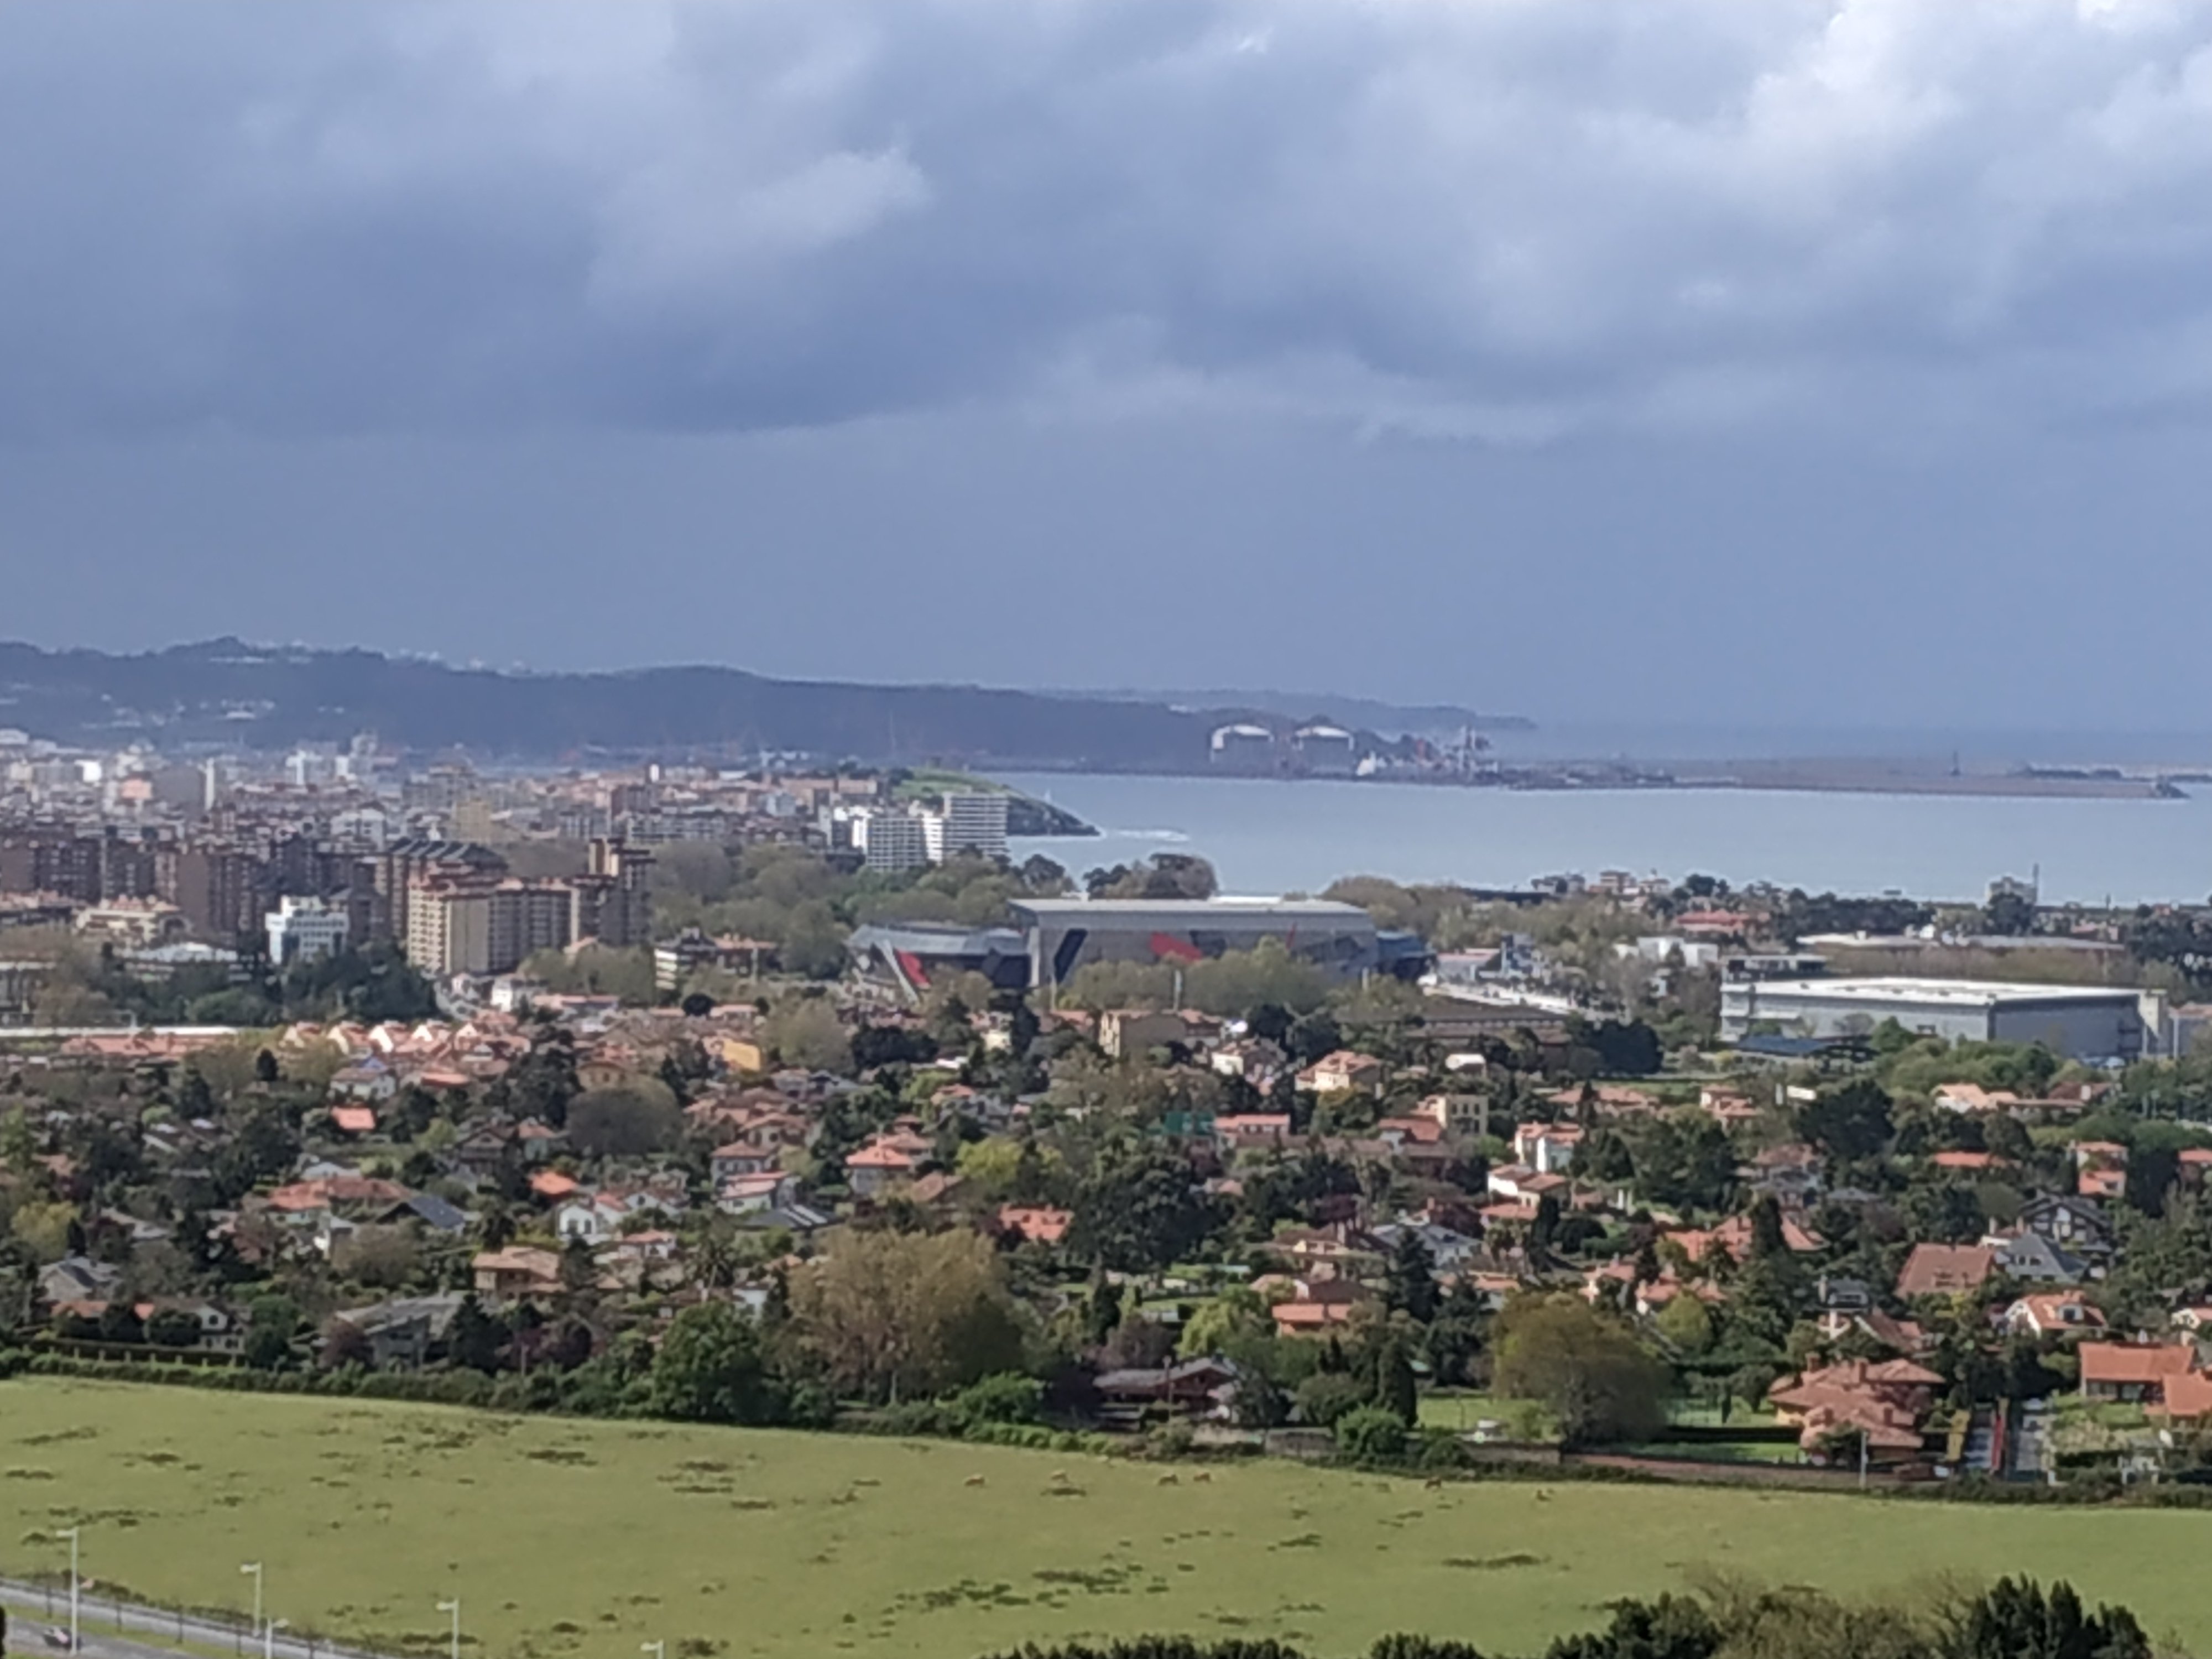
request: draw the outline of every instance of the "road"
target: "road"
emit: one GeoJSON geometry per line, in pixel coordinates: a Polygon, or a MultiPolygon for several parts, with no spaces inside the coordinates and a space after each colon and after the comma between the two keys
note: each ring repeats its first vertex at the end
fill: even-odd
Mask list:
{"type": "MultiPolygon", "coordinates": [[[[228,1622],[112,1599],[94,1589],[81,1595],[79,1628],[82,1653],[93,1659],[173,1659],[189,1648],[257,1658],[266,1650],[276,1659],[386,1659],[379,1656],[278,1630],[272,1643],[264,1644],[247,1633],[243,1621],[228,1622]]],[[[9,1613],[9,1652],[45,1659],[56,1653],[44,1644],[41,1633],[50,1626],[65,1628],[68,1622],[68,1589],[0,1577],[0,1600],[9,1613]]]]}

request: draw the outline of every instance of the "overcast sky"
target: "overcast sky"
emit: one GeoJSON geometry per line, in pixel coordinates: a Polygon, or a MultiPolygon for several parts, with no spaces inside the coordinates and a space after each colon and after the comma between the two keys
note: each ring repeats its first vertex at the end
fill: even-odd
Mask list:
{"type": "Polygon", "coordinates": [[[132,649],[223,632],[559,667],[706,659],[811,677],[1340,690],[1578,720],[2201,727],[2212,442],[2212,4],[2172,0],[1032,0],[543,4],[79,4],[0,6],[0,635],[132,649]]]}

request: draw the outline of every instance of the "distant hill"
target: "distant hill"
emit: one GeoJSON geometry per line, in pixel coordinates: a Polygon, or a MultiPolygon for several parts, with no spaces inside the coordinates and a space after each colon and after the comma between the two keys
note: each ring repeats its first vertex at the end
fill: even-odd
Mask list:
{"type": "Polygon", "coordinates": [[[1170,771],[1205,769],[1212,719],[1161,703],[954,686],[889,686],[777,680],[726,667],[668,667],[609,673],[505,673],[355,649],[334,651],[252,645],[228,638],[133,656],[0,642],[0,724],[63,742],[115,745],[138,737],[167,748],[279,749],[374,731],[387,745],[422,751],[461,747],[480,756],[538,759],[595,752],[741,755],[770,749],[869,762],[1170,771]]]}

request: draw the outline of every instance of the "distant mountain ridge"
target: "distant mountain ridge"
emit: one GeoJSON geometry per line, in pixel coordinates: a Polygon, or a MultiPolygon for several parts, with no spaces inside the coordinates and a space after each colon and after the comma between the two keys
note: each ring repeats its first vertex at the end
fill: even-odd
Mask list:
{"type": "MultiPolygon", "coordinates": [[[[939,685],[890,686],[775,679],[727,666],[669,666],[610,672],[508,673],[364,650],[263,646],[228,637],[135,655],[0,642],[0,724],[65,743],[117,745],[138,738],[167,748],[282,749],[374,732],[388,745],[420,751],[460,748],[483,757],[542,759],[589,753],[738,756],[776,750],[879,763],[920,762],[1069,769],[1205,771],[1212,727],[1254,707],[1237,699],[1219,710],[1171,706],[1164,700],[939,685]]],[[[1294,719],[1324,714],[1353,725],[1358,714],[1307,706],[1294,719]]]]}

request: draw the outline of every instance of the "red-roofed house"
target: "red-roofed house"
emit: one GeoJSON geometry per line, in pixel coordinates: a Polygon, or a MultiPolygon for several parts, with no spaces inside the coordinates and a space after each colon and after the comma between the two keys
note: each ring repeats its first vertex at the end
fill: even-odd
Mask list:
{"type": "Polygon", "coordinates": [[[2083,1342],[2077,1350],[2081,1393],[2086,1399],[2158,1404],[2163,1401],[2167,1381],[2194,1370],[2195,1349],[2192,1344],[2140,1345],[2113,1342],[2083,1342]]]}
{"type": "Polygon", "coordinates": [[[2102,1311],[2073,1291],[2033,1294],[2021,1298],[2005,1310],[2003,1326],[2011,1334],[2034,1336],[2077,1337],[2103,1334],[2107,1325],[2102,1311]]]}
{"type": "Polygon", "coordinates": [[[997,1224],[1000,1232],[1033,1243],[1056,1244],[1063,1239],[1073,1219],[1072,1212],[1054,1207],[1005,1206],[997,1212],[997,1224]]]}

